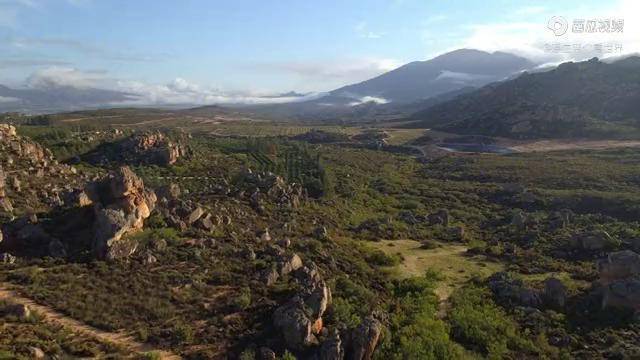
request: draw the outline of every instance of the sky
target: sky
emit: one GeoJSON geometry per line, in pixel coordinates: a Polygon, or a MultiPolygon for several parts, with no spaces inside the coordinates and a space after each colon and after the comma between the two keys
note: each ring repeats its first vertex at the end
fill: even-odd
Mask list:
{"type": "Polygon", "coordinates": [[[472,48],[489,51],[509,51],[541,63],[552,63],[591,56],[594,52],[559,52],[553,49],[554,44],[570,45],[596,43],[614,44],[615,51],[595,55],[602,57],[640,51],[640,2],[629,0],[508,1],[502,0],[465,1],[389,0],[179,0],[0,0],[0,84],[16,87],[52,87],[60,85],[104,88],[144,93],[147,102],[164,103],[192,100],[199,102],[251,101],[260,97],[293,91],[306,93],[327,91],[376,76],[408,62],[425,60],[457,48],[472,48]],[[615,19],[624,19],[623,32],[597,34],[571,33],[572,21],[576,19],[615,19]],[[569,22],[569,32],[558,38],[547,26],[552,16],[561,16],[569,22]]]}

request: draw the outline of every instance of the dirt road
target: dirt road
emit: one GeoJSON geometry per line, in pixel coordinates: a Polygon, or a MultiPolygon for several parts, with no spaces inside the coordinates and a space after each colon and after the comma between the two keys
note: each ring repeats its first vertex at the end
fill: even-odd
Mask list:
{"type": "Polygon", "coordinates": [[[100,341],[116,344],[129,350],[135,353],[147,353],[152,352],[158,354],[162,360],[180,360],[180,356],[167,351],[157,349],[148,344],[142,343],[137,341],[131,336],[124,333],[107,332],[90,326],[67,316],[49,307],[38,304],[32,300],[21,295],[11,289],[11,285],[4,283],[0,283],[0,299],[5,299],[18,304],[26,305],[29,309],[38,313],[43,317],[43,321],[61,326],[73,332],[92,337],[100,341]]]}

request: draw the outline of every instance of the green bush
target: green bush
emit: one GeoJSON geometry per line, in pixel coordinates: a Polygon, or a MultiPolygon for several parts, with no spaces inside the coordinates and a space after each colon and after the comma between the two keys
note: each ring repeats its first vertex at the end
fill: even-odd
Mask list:
{"type": "Polygon", "coordinates": [[[376,359],[460,359],[464,356],[462,349],[449,338],[449,331],[446,323],[437,318],[438,300],[433,291],[439,276],[433,273],[429,273],[424,276],[406,279],[398,282],[394,285],[393,290],[395,301],[390,311],[390,328],[383,341],[379,350],[376,354],[376,359]]]}
{"type": "Polygon", "coordinates": [[[396,254],[388,255],[384,251],[380,250],[374,250],[366,257],[366,261],[370,264],[376,266],[394,266],[400,264],[402,260],[400,255],[396,254]]]}
{"type": "Polygon", "coordinates": [[[510,352],[527,353],[537,353],[537,349],[530,339],[525,338],[519,331],[517,323],[508,317],[506,313],[491,300],[492,296],[488,289],[473,285],[456,291],[451,298],[452,308],[449,315],[453,338],[470,348],[478,351],[493,359],[500,359],[506,357],[510,352]]]}

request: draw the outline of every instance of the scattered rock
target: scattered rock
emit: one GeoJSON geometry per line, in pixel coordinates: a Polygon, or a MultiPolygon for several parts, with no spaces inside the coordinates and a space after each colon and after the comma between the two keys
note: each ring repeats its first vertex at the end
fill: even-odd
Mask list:
{"type": "Polygon", "coordinates": [[[32,359],[43,359],[47,356],[46,355],[44,352],[44,351],[37,347],[29,347],[29,351],[32,359]]]}
{"type": "Polygon", "coordinates": [[[259,237],[260,241],[265,242],[271,242],[272,239],[270,234],[269,233],[269,228],[265,228],[264,231],[263,231],[259,233],[259,237]]]}
{"type": "Polygon", "coordinates": [[[303,265],[301,258],[296,254],[292,254],[287,256],[283,256],[278,262],[278,266],[279,274],[283,276],[302,267],[303,265]]]}
{"type": "Polygon", "coordinates": [[[0,263],[7,264],[14,264],[16,260],[16,257],[8,253],[0,253],[0,263]]]}
{"type": "Polygon", "coordinates": [[[190,225],[194,223],[198,220],[199,220],[202,215],[204,214],[204,210],[201,207],[197,207],[188,215],[186,223],[190,225]]]}

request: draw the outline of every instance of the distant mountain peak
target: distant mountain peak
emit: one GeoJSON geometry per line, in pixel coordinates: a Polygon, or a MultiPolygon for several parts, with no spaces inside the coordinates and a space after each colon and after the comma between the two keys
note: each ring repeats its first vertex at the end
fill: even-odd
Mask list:
{"type": "Polygon", "coordinates": [[[420,100],[435,96],[469,86],[479,87],[491,82],[502,80],[516,73],[532,68],[536,65],[525,58],[505,52],[497,52],[491,53],[480,50],[470,49],[458,49],[438,56],[429,60],[412,62],[374,78],[355,84],[346,86],[331,92],[332,95],[362,98],[368,96],[383,98],[388,101],[406,103],[420,100]],[[450,76],[447,81],[443,81],[443,74],[458,74],[454,76],[450,76]]]}

